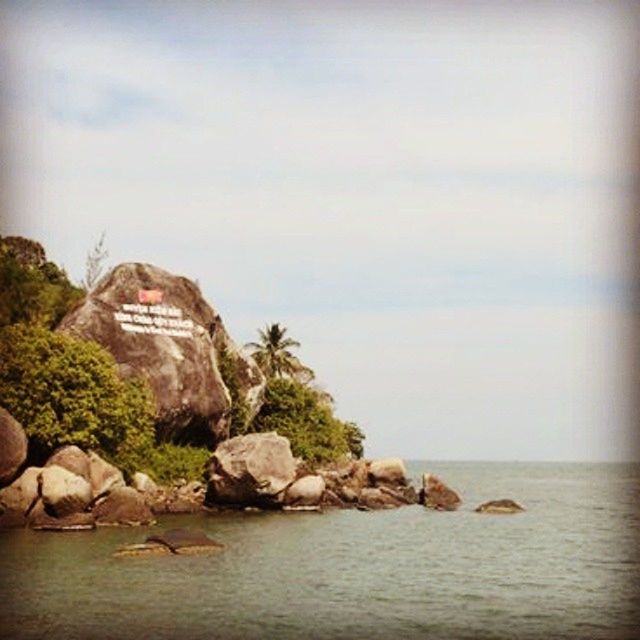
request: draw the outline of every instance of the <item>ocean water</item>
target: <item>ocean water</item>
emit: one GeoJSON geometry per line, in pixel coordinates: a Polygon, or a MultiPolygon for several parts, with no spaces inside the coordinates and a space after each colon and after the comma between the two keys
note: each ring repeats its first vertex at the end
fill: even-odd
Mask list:
{"type": "Polygon", "coordinates": [[[408,463],[411,474],[417,479],[422,471],[432,471],[463,494],[464,506],[453,513],[430,512],[419,506],[377,512],[329,511],[322,513],[243,513],[163,517],[154,530],[183,526],[200,528],[227,547],[219,555],[195,557],[112,558],[111,554],[119,545],[143,541],[149,528],[100,529],[92,532],[56,533],[19,530],[0,532],[0,637],[9,638],[85,639],[252,638],[640,638],[640,555],[635,552],[640,536],[640,465],[616,464],[499,463],[450,463],[422,461],[408,463]],[[472,509],[484,500],[511,497],[527,507],[526,513],[503,516],[477,515],[472,509]]]}

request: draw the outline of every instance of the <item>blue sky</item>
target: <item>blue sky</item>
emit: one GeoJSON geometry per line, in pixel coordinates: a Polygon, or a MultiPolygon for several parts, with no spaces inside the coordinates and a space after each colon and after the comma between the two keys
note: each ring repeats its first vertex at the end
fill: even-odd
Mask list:
{"type": "Polygon", "coordinates": [[[10,72],[3,95],[12,190],[5,232],[37,237],[77,281],[83,276],[86,251],[105,230],[112,263],[144,260],[198,280],[209,301],[222,315],[238,343],[253,339],[256,327],[279,320],[303,343],[301,355],[336,398],[340,416],[358,421],[368,433],[367,454],[450,459],[616,459],[629,457],[630,384],[623,362],[629,331],[630,248],[626,243],[633,170],[630,140],[635,15],[628,4],[501,7],[368,3],[349,5],[218,3],[4,4],[6,35],[0,46],[10,72]]]}

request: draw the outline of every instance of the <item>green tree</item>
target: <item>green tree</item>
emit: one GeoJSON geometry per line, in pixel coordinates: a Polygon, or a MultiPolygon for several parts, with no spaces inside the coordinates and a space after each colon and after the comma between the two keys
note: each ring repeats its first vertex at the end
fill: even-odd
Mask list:
{"type": "Polygon", "coordinates": [[[251,430],[251,413],[248,405],[241,390],[238,368],[238,360],[231,355],[223,342],[217,348],[218,367],[226,387],[229,391],[231,398],[231,408],[229,418],[229,431],[230,437],[245,434],[251,430]]]}
{"type": "Polygon", "coordinates": [[[250,342],[246,346],[253,349],[252,355],[267,378],[274,378],[289,377],[305,383],[311,381],[314,377],[313,371],[304,365],[300,361],[289,349],[300,347],[300,343],[292,338],[286,337],[287,327],[281,327],[279,323],[274,323],[266,326],[264,330],[258,330],[260,342],[250,342]]]}
{"type": "Polygon", "coordinates": [[[129,474],[144,464],[154,444],[154,408],[146,381],[139,379],[124,381],[119,378],[115,361],[109,353],[96,343],[75,338],[32,325],[17,324],[0,328],[0,402],[24,427],[29,440],[31,453],[42,459],[58,446],[72,444],[96,450],[129,474]]]}
{"type": "Polygon", "coordinates": [[[0,238],[0,327],[20,322],[54,328],[66,314],[84,295],[81,289],[71,284],[65,272],[52,262],[46,261],[44,250],[39,243],[19,237],[0,238]]]}

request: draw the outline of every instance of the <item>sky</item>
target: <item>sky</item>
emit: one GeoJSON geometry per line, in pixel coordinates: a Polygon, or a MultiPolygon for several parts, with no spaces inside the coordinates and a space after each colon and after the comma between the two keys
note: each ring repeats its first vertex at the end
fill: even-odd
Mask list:
{"type": "Polygon", "coordinates": [[[335,399],[338,416],[358,423],[367,434],[366,455],[449,460],[639,460],[632,429],[634,413],[629,356],[633,332],[630,217],[636,168],[633,162],[637,11],[625,3],[315,3],[141,3],[3,3],[1,65],[3,232],[37,238],[76,282],[83,277],[87,252],[105,231],[110,264],[145,261],[196,280],[238,344],[256,339],[256,328],[279,321],[302,343],[299,355],[335,399]]]}

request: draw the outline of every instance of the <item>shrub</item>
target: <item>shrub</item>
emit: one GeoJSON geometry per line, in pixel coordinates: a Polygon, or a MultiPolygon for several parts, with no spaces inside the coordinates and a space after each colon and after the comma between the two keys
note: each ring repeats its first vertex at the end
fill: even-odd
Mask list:
{"type": "Polygon", "coordinates": [[[98,344],[53,332],[40,327],[17,324],[0,328],[0,402],[24,427],[29,440],[32,453],[43,456],[60,445],[75,444],[84,449],[95,449],[128,474],[136,470],[137,464],[146,458],[154,443],[154,410],[148,385],[141,379],[124,381],[118,377],[116,364],[112,356],[98,344]]]}
{"type": "Polygon", "coordinates": [[[344,423],[334,416],[330,406],[317,391],[294,380],[285,378],[273,378],[268,382],[263,405],[253,423],[254,430],[262,432],[273,431],[289,439],[293,454],[311,462],[324,462],[334,460],[351,453],[350,443],[354,440],[355,428],[361,436],[359,443],[364,437],[353,423],[344,423]]]}
{"type": "Polygon", "coordinates": [[[184,446],[171,443],[163,443],[151,450],[147,460],[138,465],[137,469],[147,473],[156,481],[163,484],[170,484],[179,479],[204,481],[207,465],[212,455],[210,451],[204,447],[184,446]]]}

